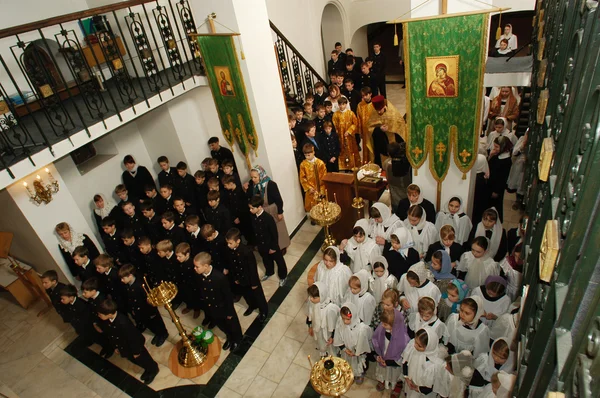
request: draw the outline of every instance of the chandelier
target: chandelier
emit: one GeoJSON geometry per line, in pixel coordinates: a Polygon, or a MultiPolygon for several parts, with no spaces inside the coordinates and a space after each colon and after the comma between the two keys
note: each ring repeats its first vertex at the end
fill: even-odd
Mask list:
{"type": "Polygon", "coordinates": [[[45,203],[47,204],[52,201],[52,194],[59,192],[59,183],[54,178],[47,167],[45,171],[48,177],[49,183],[45,185],[39,174],[36,175],[36,179],[33,183],[33,190],[28,186],[27,182],[23,182],[23,185],[26,189],[31,200],[39,206],[40,204],[45,203]]]}

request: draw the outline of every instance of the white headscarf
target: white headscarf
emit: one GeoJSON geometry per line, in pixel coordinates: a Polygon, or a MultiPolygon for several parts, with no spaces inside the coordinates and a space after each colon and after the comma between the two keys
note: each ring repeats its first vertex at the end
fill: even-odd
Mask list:
{"type": "MultiPolygon", "coordinates": [[[[414,241],[410,232],[407,228],[403,227],[396,229],[392,234],[396,236],[400,242],[401,248],[397,251],[405,258],[407,257],[409,248],[414,247],[414,241]]],[[[390,250],[394,250],[392,247],[390,250]]]]}
{"type": "Polygon", "coordinates": [[[509,398],[514,387],[516,380],[516,376],[503,371],[498,372],[498,377],[500,384],[500,386],[496,394],[496,397],[501,398],[509,398]]]}
{"type": "Polygon", "coordinates": [[[386,282],[389,275],[388,267],[388,263],[384,256],[377,255],[372,257],[371,264],[373,265],[378,262],[382,264],[384,268],[384,274],[380,277],[373,271],[371,282],[371,290],[378,304],[380,302],[383,294],[387,288],[386,282]]]}
{"type": "Polygon", "coordinates": [[[419,298],[420,300],[426,297],[434,301],[434,308],[432,317],[428,321],[424,321],[421,317],[420,313],[418,311],[410,313],[408,319],[408,325],[412,331],[416,331],[431,324],[432,324],[438,320],[437,313],[437,303],[434,298],[428,296],[424,296],[419,298]]]}
{"type": "Polygon", "coordinates": [[[469,384],[474,373],[473,362],[473,357],[471,352],[467,350],[464,350],[452,356],[451,361],[453,376],[451,384],[449,397],[463,397],[465,389],[469,384]]]}
{"type": "Polygon", "coordinates": [[[489,167],[486,156],[478,153],[474,167],[475,172],[476,174],[483,173],[486,179],[489,178],[489,167]]]}
{"type": "Polygon", "coordinates": [[[485,264],[486,260],[490,259],[490,254],[489,250],[490,246],[489,239],[485,238],[488,242],[488,248],[484,254],[481,258],[475,258],[473,255],[473,259],[470,265],[465,278],[465,282],[469,287],[470,290],[472,290],[483,284],[485,280],[489,275],[487,272],[485,264]]]}
{"type": "MultiPolygon", "coordinates": [[[[357,349],[359,333],[359,328],[357,327],[361,321],[359,315],[358,309],[356,305],[350,302],[345,302],[339,308],[347,307],[351,313],[351,321],[350,325],[345,325],[341,316],[339,317],[337,326],[336,327],[336,335],[339,330],[342,341],[344,345],[349,346],[350,349],[357,349]]],[[[341,345],[339,341],[338,340],[338,345],[341,345]]]]}
{"type": "Polygon", "coordinates": [[[355,224],[354,223],[354,227],[361,227],[365,233],[365,236],[368,235],[369,231],[369,223],[368,219],[364,218],[360,218],[362,219],[357,220],[355,224]]]}
{"type": "MultiPolygon", "coordinates": [[[[495,369],[495,363],[492,356],[492,350],[495,343],[502,340],[506,343],[509,348],[509,354],[507,359],[505,363],[501,366],[500,370],[509,372],[513,370],[514,366],[515,354],[513,351],[510,351],[510,347],[511,343],[506,337],[502,337],[495,339],[490,347],[490,352],[488,355],[488,359],[487,363],[488,369],[495,369]]],[[[491,373],[489,376],[491,377],[491,373]]]]}
{"type": "Polygon", "coordinates": [[[94,212],[103,219],[107,217],[110,213],[116,206],[113,202],[109,200],[102,194],[96,194],[99,196],[103,199],[104,204],[104,208],[99,208],[95,206],[94,212]]]}
{"type": "Polygon", "coordinates": [[[428,342],[424,352],[418,351],[414,345],[415,340],[413,339],[409,344],[403,354],[403,359],[408,365],[408,376],[416,385],[421,386],[432,385],[432,381],[425,377],[423,370],[424,366],[427,361],[439,360],[438,348],[439,338],[436,332],[431,327],[424,327],[423,330],[425,330],[428,336],[428,342]]]}
{"type": "Polygon", "coordinates": [[[315,333],[319,332],[323,328],[327,329],[327,317],[321,317],[321,310],[325,308],[331,302],[327,285],[322,282],[318,281],[313,283],[319,289],[319,294],[320,302],[316,304],[310,302],[310,306],[309,309],[313,326],[315,333]]]}
{"type": "Polygon", "coordinates": [[[409,211],[410,213],[410,208],[414,206],[420,206],[423,211],[422,217],[420,219],[419,223],[415,226],[413,226],[409,221],[407,216],[407,219],[403,221],[406,228],[412,231],[416,231],[423,230],[424,227],[427,221],[426,217],[427,215],[425,209],[419,205],[414,205],[410,206],[409,211]]]}
{"type": "Polygon", "coordinates": [[[418,276],[419,280],[419,286],[421,286],[428,280],[433,281],[433,276],[430,271],[426,265],[423,261],[420,261],[410,267],[408,271],[412,271],[413,272],[418,276]]]}
{"type": "Polygon", "coordinates": [[[360,281],[361,285],[361,289],[358,295],[359,297],[365,294],[367,291],[369,287],[369,283],[370,275],[368,271],[363,269],[354,274],[360,281]]]}
{"type": "Polygon", "coordinates": [[[70,242],[64,239],[56,232],[60,247],[64,250],[72,254],[76,247],[83,246],[84,235],[80,233],[78,233],[74,230],[70,224],[66,223],[69,229],[71,238],[70,242]]]}
{"type": "Polygon", "coordinates": [[[419,205],[423,202],[423,198],[424,199],[422,194],[422,190],[419,185],[413,183],[409,185],[415,186],[419,188],[419,192],[420,192],[417,199],[416,203],[408,202],[412,205],[419,205]]]}
{"type": "Polygon", "coordinates": [[[392,213],[390,209],[386,204],[380,202],[376,202],[372,207],[375,207],[379,212],[381,216],[382,220],[382,224],[385,228],[389,227],[399,220],[399,219],[396,215],[392,213]]]}
{"type": "MultiPolygon", "coordinates": [[[[495,207],[493,207],[488,210],[493,210],[496,214],[497,219],[495,224],[492,228],[492,237],[489,241],[487,253],[489,257],[493,258],[497,253],[501,242],[503,229],[501,224],[499,215],[495,207]]],[[[486,237],[485,230],[483,222],[479,222],[476,229],[475,237],[481,236],[486,237]]]]}
{"type": "Polygon", "coordinates": [[[484,306],[482,298],[479,296],[472,296],[468,298],[470,298],[474,300],[477,305],[477,310],[473,319],[472,323],[468,324],[464,323],[461,319],[459,324],[463,325],[472,326],[476,327],[477,326],[480,319],[484,314],[484,306]]]}

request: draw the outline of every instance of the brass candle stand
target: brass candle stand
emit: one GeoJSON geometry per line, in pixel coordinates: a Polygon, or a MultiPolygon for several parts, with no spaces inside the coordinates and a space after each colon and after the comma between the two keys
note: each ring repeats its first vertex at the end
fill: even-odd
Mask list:
{"type": "Polygon", "coordinates": [[[364,199],[360,197],[359,192],[359,185],[358,174],[359,168],[355,167],[351,170],[353,170],[354,178],[355,193],[355,197],[353,200],[352,207],[356,209],[358,214],[358,218],[362,218],[362,210],[364,207],[364,199]]]}
{"type": "Polygon", "coordinates": [[[157,307],[164,306],[169,313],[173,322],[177,328],[182,339],[180,348],[178,354],[178,361],[181,366],[188,368],[200,366],[206,361],[206,349],[201,346],[192,343],[193,339],[189,337],[178,316],[173,309],[170,302],[174,299],[178,292],[177,286],[173,283],[164,281],[159,285],[151,289],[145,277],[144,279],[145,283],[144,288],[147,294],[147,300],[150,305],[157,307]]]}
{"type": "Polygon", "coordinates": [[[310,380],[312,385],[316,392],[324,396],[337,397],[344,395],[351,387],[354,381],[354,376],[353,371],[348,362],[341,358],[331,356],[325,357],[313,364],[309,354],[308,358],[311,368],[310,380]]]}
{"type": "Polygon", "coordinates": [[[311,210],[309,214],[312,220],[317,224],[325,228],[325,239],[321,247],[321,251],[325,251],[327,247],[336,245],[336,240],[330,233],[329,227],[341,219],[341,208],[337,203],[327,201],[327,189],[324,196],[319,195],[318,202],[311,210]]]}

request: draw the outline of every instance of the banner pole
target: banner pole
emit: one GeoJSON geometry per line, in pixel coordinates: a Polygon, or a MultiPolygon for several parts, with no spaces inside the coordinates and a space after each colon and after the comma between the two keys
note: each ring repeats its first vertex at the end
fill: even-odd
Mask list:
{"type": "Polygon", "coordinates": [[[438,181],[437,184],[437,189],[436,208],[439,209],[440,209],[441,203],[442,185],[442,181],[438,181]]]}

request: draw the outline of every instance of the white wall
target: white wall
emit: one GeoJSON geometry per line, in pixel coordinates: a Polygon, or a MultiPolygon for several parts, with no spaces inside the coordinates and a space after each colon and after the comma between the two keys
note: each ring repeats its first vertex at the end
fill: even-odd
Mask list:
{"type": "Polygon", "coordinates": [[[343,50],[348,47],[348,42],[344,42],[344,25],[340,11],[336,5],[332,4],[328,4],[324,7],[321,24],[321,33],[324,59],[328,61],[331,56],[331,51],[335,49],[335,42],[341,42],[343,50]]]}
{"type": "Polygon", "coordinates": [[[355,55],[363,58],[363,60],[368,56],[369,52],[368,42],[367,37],[367,30],[369,26],[365,25],[354,32],[350,45],[348,47],[352,48],[355,55]]]}

